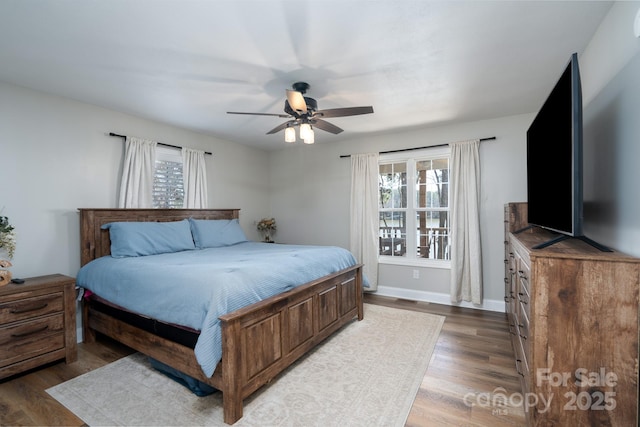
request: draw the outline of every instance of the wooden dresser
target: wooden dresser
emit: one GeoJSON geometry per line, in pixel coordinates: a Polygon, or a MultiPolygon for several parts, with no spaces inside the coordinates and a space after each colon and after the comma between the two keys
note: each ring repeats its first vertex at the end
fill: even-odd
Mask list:
{"type": "Polygon", "coordinates": [[[47,363],[62,359],[69,363],[77,361],[75,286],[75,279],[57,274],[26,279],[24,284],[10,284],[0,287],[0,379],[4,378],[47,363]]]}
{"type": "Polygon", "coordinates": [[[516,368],[520,375],[528,425],[537,426],[638,426],[638,365],[640,260],[617,252],[602,252],[577,239],[569,239],[543,249],[531,248],[552,238],[553,234],[536,227],[517,232],[527,226],[525,202],[505,204],[505,299],[510,331],[516,358],[516,368]]]}

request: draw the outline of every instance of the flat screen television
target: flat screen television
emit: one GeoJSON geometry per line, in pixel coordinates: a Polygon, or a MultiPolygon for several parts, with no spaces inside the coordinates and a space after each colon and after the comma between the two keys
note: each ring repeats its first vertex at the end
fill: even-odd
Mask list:
{"type": "MultiPolygon", "coordinates": [[[[537,247],[544,247],[570,237],[577,237],[597,247],[601,246],[583,236],[583,168],[582,161],[583,139],[582,102],[581,85],[577,54],[573,53],[569,62],[527,131],[527,185],[528,223],[562,234],[561,236],[537,247]]],[[[602,246],[600,250],[608,250],[602,246]]]]}

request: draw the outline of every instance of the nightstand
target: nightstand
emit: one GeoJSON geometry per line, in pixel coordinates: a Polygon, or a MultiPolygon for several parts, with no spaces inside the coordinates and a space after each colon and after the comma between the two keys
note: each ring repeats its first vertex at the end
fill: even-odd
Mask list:
{"type": "Polygon", "coordinates": [[[69,363],[77,361],[75,279],[64,275],[55,274],[25,279],[23,284],[10,284],[0,287],[0,379],[34,368],[47,363],[62,359],[69,363]]]}

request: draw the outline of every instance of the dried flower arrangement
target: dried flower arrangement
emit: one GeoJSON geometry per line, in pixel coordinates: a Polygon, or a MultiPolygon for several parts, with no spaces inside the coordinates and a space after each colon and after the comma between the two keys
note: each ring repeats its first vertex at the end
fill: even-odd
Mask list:
{"type": "Polygon", "coordinates": [[[271,242],[271,233],[276,230],[276,222],[274,218],[262,218],[257,224],[257,229],[263,233],[265,242],[271,242]]]}
{"type": "Polygon", "coordinates": [[[16,245],[14,228],[9,222],[8,217],[4,216],[0,216],[0,248],[4,248],[7,252],[9,259],[13,258],[15,251],[15,243],[16,245]]]}
{"type": "MultiPolygon", "coordinates": [[[[15,251],[15,236],[14,227],[9,222],[8,217],[4,216],[0,216],[0,248],[5,250],[9,259],[13,258],[15,251]]],[[[0,286],[6,285],[11,281],[12,275],[10,271],[4,269],[12,266],[11,261],[0,259],[0,286]]]]}

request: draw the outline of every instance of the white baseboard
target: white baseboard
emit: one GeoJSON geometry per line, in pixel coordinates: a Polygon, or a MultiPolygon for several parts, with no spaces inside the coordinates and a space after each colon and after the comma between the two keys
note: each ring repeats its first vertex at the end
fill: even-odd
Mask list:
{"type": "Polygon", "coordinates": [[[463,301],[459,303],[452,303],[448,294],[413,290],[409,289],[382,286],[378,286],[377,292],[372,294],[390,297],[406,299],[417,301],[421,301],[453,306],[498,312],[505,312],[505,303],[501,300],[494,300],[484,299],[482,305],[478,305],[468,302],[463,301]]]}

